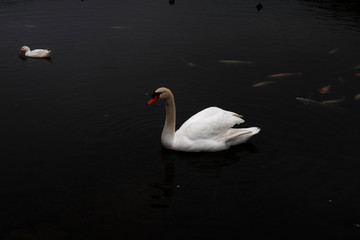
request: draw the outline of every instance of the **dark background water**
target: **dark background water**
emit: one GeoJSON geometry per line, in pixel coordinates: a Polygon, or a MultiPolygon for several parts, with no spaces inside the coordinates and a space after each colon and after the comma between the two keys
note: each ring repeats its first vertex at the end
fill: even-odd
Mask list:
{"type": "Polygon", "coordinates": [[[255,8],[257,0],[176,0],[174,5],[159,0],[53,1],[8,1],[0,2],[0,77],[1,140],[0,185],[0,239],[127,239],[133,237],[164,239],[206,238],[245,239],[358,239],[360,235],[360,165],[359,142],[360,102],[354,98],[360,91],[360,78],[354,75],[360,71],[360,6],[357,1],[330,1],[263,0],[263,8],[259,13],[255,8]],[[219,153],[184,153],[168,151],[161,147],[160,138],[165,114],[162,102],[150,107],[145,106],[152,92],[161,85],[173,90],[177,104],[178,126],[193,114],[208,106],[217,106],[242,114],[245,120],[244,127],[257,126],[263,130],[247,143],[219,153]],[[53,53],[51,61],[19,58],[17,53],[22,45],[51,49],[53,53]],[[275,79],[276,83],[256,88],[252,87],[256,82],[269,81],[268,74],[301,71],[301,75],[275,79]],[[345,99],[336,105],[302,104],[295,97],[311,98],[316,101],[345,99]],[[318,90],[328,84],[332,86],[329,93],[321,94],[318,90]],[[241,64],[224,64],[218,60],[246,61],[241,64]]]}

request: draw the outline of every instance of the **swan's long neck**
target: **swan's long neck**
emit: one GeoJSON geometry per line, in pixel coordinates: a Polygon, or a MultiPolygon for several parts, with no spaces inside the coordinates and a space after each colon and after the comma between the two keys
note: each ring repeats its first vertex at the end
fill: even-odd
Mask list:
{"type": "Polygon", "coordinates": [[[171,93],[171,96],[165,100],[166,117],[164,127],[162,133],[161,140],[163,145],[167,148],[171,148],[172,144],[173,144],[175,132],[176,118],[176,110],[174,97],[171,93]]]}

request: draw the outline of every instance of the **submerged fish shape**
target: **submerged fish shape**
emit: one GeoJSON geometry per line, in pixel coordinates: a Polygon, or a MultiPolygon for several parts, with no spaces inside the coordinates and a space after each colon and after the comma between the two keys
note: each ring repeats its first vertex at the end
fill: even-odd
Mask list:
{"type": "Polygon", "coordinates": [[[332,55],[338,52],[338,48],[334,48],[336,49],[333,49],[329,51],[328,52],[329,55],[332,55]]]}
{"type": "Polygon", "coordinates": [[[259,82],[252,85],[252,87],[259,87],[267,85],[272,83],[276,83],[276,81],[265,81],[263,82],[259,82]]]}
{"type": "Polygon", "coordinates": [[[107,28],[114,29],[126,29],[130,27],[122,26],[110,26],[107,28]]]}
{"type": "Polygon", "coordinates": [[[328,105],[332,104],[336,104],[344,101],[345,99],[345,97],[341,97],[343,98],[337,99],[325,100],[321,102],[321,104],[328,105]]]}
{"type": "Polygon", "coordinates": [[[322,92],[323,94],[326,93],[328,93],[332,85],[330,84],[328,85],[327,85],[323,87],[319,90],[321,94],[322,92]]]}
{"type": "Polygon", "coordinates": [[[354,65],[354,69],[360,69],[360,64],[359,64],[355,66],[354,65]]]}
{"type": "Polygon", "coordinates": [[[343,110],[340,108],[338,108],[336,104],[341,102],[344,101],[345,97],[341,98],[342,99],[337,99],[321,101],[321,102],[313,100],[309,98],[296,97],[296,100],[306,105],[320,106],[325,107],[331,107],[331,109],[338,110],[343,110]]]}
{"type": "Polygon", "coordinates": [[[294,72],[296,73],[285,73],[271,74],[267,77],[270,78],[279,78],[284,77],[297,75],[301,75],[303,73],[299,72],[294,72]]]}
{"type": "Polygon", "coordinates": [[[33,28],[38,27],[36,25],[26,24],[24,26],[29,28],[33,28]]]}
{"type": "Polygon", "coordinates": [[[253,64],[253,63],[252,61],[248,61],[234,60],[228,60],[224,59],[222,60],[218,60],[218,62],[228,64],[253,64]]]}
{"type": "Polygon", "coordinates": [[[311,98],[296,97],[296,100],[300,102],[301,102],[306,105],[311,104],[321,105],[321,103],[317,101],[310,99],[311,98]]]}
{"type": "Polygon", "coordinates": [[[356,100],[360,100],[360,93],[358,93],[358,94],[354,96],[355,101],[356,100]]]}
{"type": "Polygon", "coordinates": [[[196,67],[197,65],[195,63],[187,61],[187,60],[181,57],[180,59],[190,67],[196,67]]]}

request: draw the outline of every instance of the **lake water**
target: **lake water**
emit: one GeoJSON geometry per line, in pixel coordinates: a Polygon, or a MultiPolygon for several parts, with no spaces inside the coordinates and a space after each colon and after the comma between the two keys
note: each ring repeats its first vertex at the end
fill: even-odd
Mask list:
{"type": "Polygon", "coordinates": [[[255,0],[176,0],[175,4],[158,0],[51,1],[39,0],[15,1],[0,1],[0,50],[0,110],[1,153],[0,172],[0,239],[127,239],[135,237],[162,239],[360,239],[360,152],[359,145],[360,101],[357,96],[360,90],[360,35],[360,4],[356,1],[262,0],[263,9],[258,13],[255,0]],[[146,103],[155,89],[164,85],[173,91],[177,106],[177,126],[205,107],[216,106],[244,115],[243,127],[258,126],[263,130],[247,143],[219,153],[183,153],[162,149],[160,138],[165,115],[163,101],[147,107],[146,103]],[[51,60],[22,59],[17,54],[22,45],[53,50],[51,60]],[[280,78],[267,78],[273,73],[302,73],[280,78]],[[259,88],[252,85],[263,81],[273,81],[259,88]],[[329,92],[321,93],[320,88],[331,85],[329,92]],[[329,100],[340,100],[336,103],[323,104],[329,100]],[[296,98],[304,98],[307,104],[296,98]]]}

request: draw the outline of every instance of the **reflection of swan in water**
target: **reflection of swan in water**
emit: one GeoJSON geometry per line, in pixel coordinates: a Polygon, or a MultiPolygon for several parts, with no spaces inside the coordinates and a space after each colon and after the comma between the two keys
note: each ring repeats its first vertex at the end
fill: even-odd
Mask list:
{"type": "Polygon", "coordinates": [[[27,58],[20,56],[18,57],[23,61],[28,63],[39,62],[47,62],[52,63],[52,62],[51,58],[27,58]]]}
{"type": "Polygon", "coordinates": [[[257,149],[255,145],[249,142],[236,146],[225,151],[212,153],[195,153],[179,152],[173,151],[163,148],[161,154],[161,158],[164,166],[163,179],[161,183],[152,183],[151,186],[156,189],[161,190],[151,194],[152,200],[151,206],[154,208],[166,208],[170,206],[175,189],[181,189],[181,182],[175,182],[176,176],[176,170],[175,166],[176,162],[186,162],[192,167],[199,169],[201,169],[204,176],[209,175],[220,175],[224,166],[230,165],[236,162],[250,154],[256,153],[257,149]]]}
{"type": "Polygon", "coordinates": [[[163,177],[163,181],[160,183],[153,183],[152,186],[153,187],[160,190],[160,193],[152,194],[153,203],[150,205],[154,208],[164,208],[169,207],[169,200],[170,202],[173,195],[174,188],[176,188],[176,186],[174,186],[175,172],[175,161],[171,157],[167,156],[167,152],[169,152],[169,151],[165,149],[165,151],[162,151],[161,156],[164,168],[163,177]]]}
{"type": "Polygon", "coordinates": [[[163,161],[169,161],[170,159],[173,161],[184,161],[188,163],[188,164],[197,168],[208,169],[220,169],[225,166],[232,164],[238,161],[243,157],[257,152],[257,147],[253,144],[249,142],[243,144],[235,146],[225,151],[218,152],[198,153],[177,152],[168,150],[164,148],[162,154],[163,161]]]}

